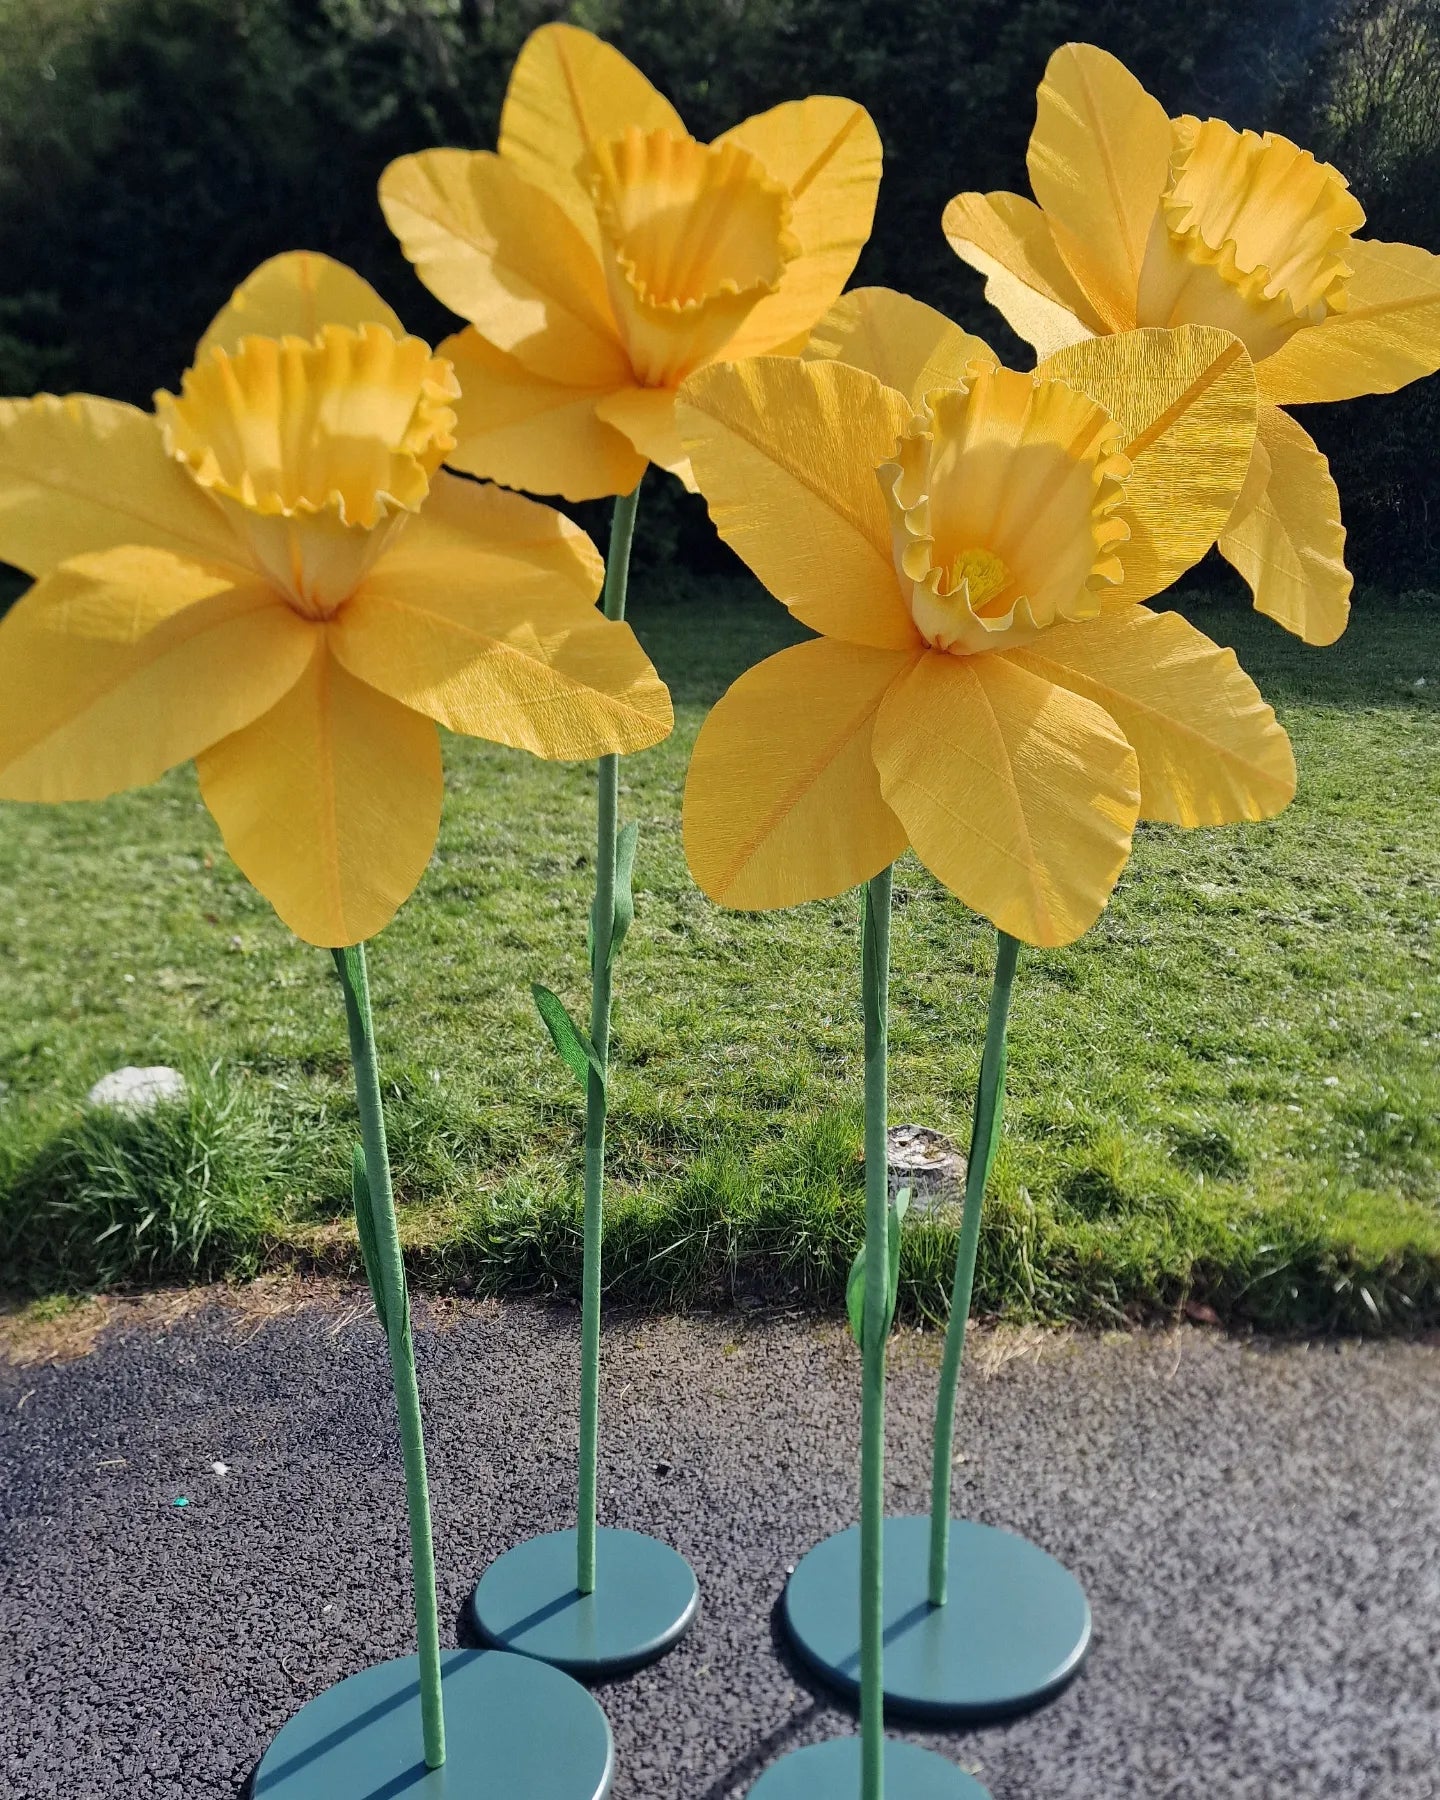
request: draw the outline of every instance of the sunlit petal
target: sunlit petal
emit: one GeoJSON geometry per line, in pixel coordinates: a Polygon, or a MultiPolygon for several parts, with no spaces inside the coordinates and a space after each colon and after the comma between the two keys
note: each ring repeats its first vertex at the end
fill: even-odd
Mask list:
{"type": "Polygon", "coordinates": [[[1000,929],[1029,943],[1051,947],[1075,940],[1098,918],[1127,859],[1140,801],[1136,756],[1113,719],[1097,705],[1022,668],[1006,653],[963,659],[931,651],[891,685],[881,703],[874,730],[874,755],[884,798],[900,820],[915,851],[941,882],[1000,929]]]}
{"type": "Polygon", "coordinates": [[[482,335],[546,379],[586,387],[612,387],[631,380],[629,363],[621,347],[604,276],[593,248],[549,193],[531,183],[502,157],[489,152],[437,149],[399,158],[382,175],[379,192],[386,219],[421,280],[446,305],[476,326],[482,335]]]}
{"type": "Polygon", "coordinates": [[[69,557],[124,544],[152,545],[193,557],[243,563],[247,555],[221,511],[168,456],[155,418],[131,406],[87,395],[42,396],[29,400],[0,399],[0,558],[34,575],[42,575],[69,557]]]}
{"type": "Polygon", "coordinates": [[[688,491],[695,492],[696,486],[688,453],[680,438],[675,413],[676,393],[672,389],[633,388],[622,390],[597,402],[596,413],[598,418],[622,431],[640,454],[659,467],[677,476],[688,491]]]}
{"type": "Polygon", "coordinates": [[[1100,617],[1085,624],[1060,626],[1011,656],[1012,663],[1097,703],[1117,723],[1139,760],[1142,817],[1191,827],[1269,818],[1286,808],[1296,791],[1296,764],[1284,731],[1231,650],[1220,648],[1179,615],[1108,601],[1100,617]]]}
{"type": "Polygon", "coordinates": [[[600,419],[595,408],[614,392],[546,380],[469,328],[442,342],[438,352],[452,362],[462,389],[456,404],[456,445],[446,458],[452,468],[536,493],[559,493],[572,502],[630,492],[645,472],[646,461],[626,435],[600,419]]]}
{"type": "Polygon", "coordinates": [[[601,570],[589,541],[546,508],[508,492],[452,479],[437,495],[438,503],[407,528],[336,619],[331,631],[335,655],[353,675],[448,727],[550,758],[575,760],[648,748],[668,735],[673,722],[668,693],[627,625],[606,619],[593,604],[601,570]]]}
{"type": "Polygon", "coordinates": [[[1267,405],[1260,408],[1258,441],[1269,460],[1269,479],[1253,509],[1230,524],[1218,541],[1221,552],[1251,585],[1255,607],[1310,644],[1328,645],[1342,636],[1348,620],[1353,579],[1344,562],[1345,531],[1341,521],[1340,499],[1326,459],[1303,428],[1278,408],[1267,405]]]}
{"type": "Polygon", "coordinates": [[[315,633],[259,578],[152,547],[129,546],[78,556],[47,575],[12,607],[0,624],[0,797],[52,802],[98,798],[150,781],[268,709],[296,681],[310,654],[315,633]]]}
{"type": "Polygon", "coordinates": [[[870,750],[876,713],[887,688],[914,662],[916,652],[886,651],[822,638],[783,650],[742,675],[706,718],[693,752],[684,801],[684,839],[690,868],[702,889],[720,903],[746,909],[778,908],[838,894],[879,872],[905,850],[905,833],[884,800],[870,750]]]}
{"type": "Polygon", "coordinates": [[[870,234],[881,174],[882,152],[879,135],[867,111],[851,100],[830,96],[813,96],[775,107],[730,129],[716,142],[737,144],[758,158],[769,176],[784,187],[790,198],[789,228],[798,246],[776,292],[753,308],[726,349],[730,360],[775,350],[810,327],[842,291],[870,234]]]}
{"type": "Polygon", "coordinates": [[[235,352],[245,336],[314,338],[326,324],[355,327],[371,323],[381,325],[398,339],[406,334],[402,322],[368,282],[350,268],[319,252],[298,251],[281,254],[263,263],[235,289],[231,299],[211,323],[196,349],[197,362],[215,348],[235,352]]]}
{"type": "Polygon", "coordinates": [[[1130,526],[1130,537],[1119,553],[1125,577],[1111,597],[1142,601],[1165,588],[1206,553],[1230,518],[1251,463],[1257,409],[1255,372],[1241,341],[1214,327],[1187,326],[1175,331],[1149,329],[1091,339],[1058,351],[1036,373],[1070,382],[1105,407],[1122,426],[1121,449],[1132,464],[1119,514],[1130,526]]]}
{"type": "Polygon", "coordinates": [[[1344,306],[1319,326],[1295,333],[1281,349],[1258,366],[1261,391],[1277,405],[1334,401],[1372,393],[1387,393],[1440,370],[1440,257],[1416,246],[1359,239],[1351,241],[1347,254],[1351,272],[1346,283],[1344,306]]]}
{"type": "Polygon", "coordinates": [[[982,340],[965,332],[936,310],[895,290],[875,287],[852,290],[841,297],[817,324],[802,353],[806,360],[834,359],[868,372],[916,406],[930,389],[959,383],[973,364],[998,365],[994,354],[982,340]]]}
{"type": "Polygon", "coordinates": [[[557,23],[541,26],[526,39],[512,70],[500,122],[499,151],[508,163],[555,200],[597,256],[601,245],[590,190],[577,171],[595,144],[620,137],[631,126],[685,136],[685,127],[675,109],[634,65],[612,46],[577,26],[557,23]]]}
{"type": "Polygon", "coordinates": [[[986,277],[985,295],[1022,339],[1031,344],[1040,358],[1105,327],[1056,246],[1057,225],[1033,202],[1016,194],[998,192],[989,194],[963,193],[949,201],[942,220],[945,233],[957,255],[986,277]]]}
{"type": "Polygon", "coordinates": [[[1033,191],[1043,210],[1064,230],[1057,246],[1103,323],[1112,331],[1133,328],[1141,272],[1151,231],[1169,175],[1173,127],[1163,108],[1113,55],[1088,44],[1067,44],[1052,54],[1038,93],[1037,114],[1027,158],[1033,191]]]}
{"type": "Polygon", "coordinates": [[[871,376],[837,362],[807,362],[771,356],[702,370],[683,385],[677,405],[678,428],[718,531],[793,614],[825,635],[882,648],[908,649],[918,641],[891,562],[890,522],[875,469],[890,456],[911,415],[906,400],[871,376]]]}
{"type": "Polygon", "coordinates": [[[368,939],[388,923],[422,876],[436,842],[443,788],[438,738],[434,724],[348,674],[329,654],[321,637],[301,676],[273,708],[197,757],[201,792],[237,865],[299,937],[317,945],[339,947],[368,939]]]}

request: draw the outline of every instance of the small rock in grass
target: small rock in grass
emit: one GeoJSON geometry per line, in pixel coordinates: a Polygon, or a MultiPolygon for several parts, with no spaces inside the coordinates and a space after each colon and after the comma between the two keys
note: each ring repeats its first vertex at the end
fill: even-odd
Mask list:
{"type": "Polygon", "coordinates": [[[917,1213],[941,1211],[962,1200],[967,1159],[948,1138],[931,1128],[916,1124],[902,1124],[890,1128],[887,1134],[887,1152],[889,1183],[892,1194],[900,1187],[911,1188],[911,1209],[917,1213]]]}
{"type": "Polygon", "coordinates": [[[182,1101],[187,1097],[188,1089],[184,1076],[176,1069],[162,1065],[145,1067],[127,1066],[111,1072],[96,1082],[87,1095],[87,1104],[133,1115],[150,1112],[163,1102],[182,1101]]]}

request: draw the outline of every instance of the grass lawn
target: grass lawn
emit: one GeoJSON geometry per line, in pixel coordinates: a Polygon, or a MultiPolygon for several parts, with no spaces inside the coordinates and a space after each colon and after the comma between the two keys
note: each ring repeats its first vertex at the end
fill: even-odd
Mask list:
{"type": "MultiPolygon", "coordinates": [[[[1426,606],[1365,606],[1337,649],[1309,652],[1254,615],[1200,597],[1185,603],[1199,624],[1236,648],[1292,732],[1302,772],[1300,800],[1276,823],[1194,834],[1147,826],[1108,913],[1077,947],[1023,954],[1013,1013],[1008,1121],[982,1241],[977,1307],[1011,1316],[1121,1321],[1204,1301],[1230,1320],[1368,1328],[1440,1320],[1440,994],[1433,960],[1440,895],[1440,655],[1426,606]]],[[[146,791],[87,806],[0,809],[0,1268],[21,1292],[292,1262],[354,1261],[347,1188],[353,1119],[340,997],[328,957],[295,942],[227,860],[189,769],[146,791]],[[123,1062],[178,1064],[194,1082],[190,1106],[133,1126],[82,1110],[90,1082],[123,1062]]],[[[691,583],[676,597],[653,575],[636,580],[634,622],[677,696],[675,737],[623,766],[622,817],[640,821],[636,923],[620,960],[607,1259],[613,1295],[680,1304],[740,1291],[839,1294],[861,1223],[859,953],[854,897],[764,917],[719,912],[688,881],[678,827],[686,757],[705,709],[743,667],[800,634],[780,607],[742,579],[691,583]]],[[[578,1285],[579,1097],[530,1006],[529,981],[551,984],[583,1015],[593,773],[450,738],[440,849],[418,893],[372,951],[372,969],[404,1233],[419,1272],[466,1285],[578,1285]]],[[[967,1138],[994,938],[908,857],[897,872],[894,941],[892,1116],[967,1138]]],[[[905,1286],[911,1308],[943,1308],[956,1222],[941,1215],[907,1233],[905,1286]]]]}

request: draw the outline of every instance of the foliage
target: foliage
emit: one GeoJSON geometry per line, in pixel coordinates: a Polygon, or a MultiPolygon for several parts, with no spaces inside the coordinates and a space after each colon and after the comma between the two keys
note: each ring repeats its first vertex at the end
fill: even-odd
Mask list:
{"type": "Polygon", "coordinates": [[[203,1278],[253,1273],[259,1262],[269,1215],[263,1192],[274,1179],[275,1148],[264,1110],[245,1090],[204,1077],[183,1101],[167,1102],[141,1115],[94,1107],[72,1115],[28,1155],[13,1138],[4,1144],[4,1180],[0,1190],[0,1264],[19,1277],[18,1285],[36,1292],[51,1287],[98,1289],[123,1281],[203,1278]]]}
{"type": "MultiPolygon", "coordinates": [[[[9,297],[0,303],[0,391],[71,385],[146,402],[155,385],[173,383],[219,299],[264,256],[295,246],[331,251],[372,278],[415,329],[438,336],[453,323],[409,275],[378,215],[374,182],[391,157],[436,142],[491,146],[509,66],[526,33],[545,17],[567,16],[610,36],[674,97],[693,129],[708,136],[751,112],[812,91],[850,93],[871,107],[888,149],[876,232],[857,277],[912,290],[1018,354],[938,230],[943,202],[960,187],[1025,189],[1024,153],[1038,79],[1051,48],[1079,37],[1118,51],[1167,104],[1257,125],[1277,122],[1352,173],[1376,233],[1440,247],[1432,0],[1195,0],[1183,14],[1137,0],[608,0],[144,0],[0,0],[0,241],[9,297]]],[[[1362,403],[1317,427],[1341,474],[1361,574],[1433,568],[1440,488],[1430,449],[1440,417],[1433,382],[1398,398],[1362,403]]],[[[702,510],[669,496],[653,505],[638,550],[655,567],[715,555],[702,510]]]]}
{"type": "MultiPolygon", "coordinates": [[[[1440,911],[1440,696],[1431,593],[1377,611],[1363,594],[1351,630],[1333,651],[1311,652],[1247,609],[1196,593],[1186,609],[1210,635],[1235,644],[1293,735],[1303,779],[1292,811],[1268,824],[1192,834],[1149,826],[1101,925],[1069,950],[1022,954],[1012,1013],[1006,1125],[980,1245],[975,1304],[983,1314],[1099,1322],[1165,1316],[1194,1298],[1234,1321],[1353,1328],[1440,1322],[1440,993],[1432,966],[1440,911]]],[[[350,1196],[356,1123],[340,994],[327,956],[296,943],[226,858],[188,770],[97,805],[6,808],[0,839],[0,1261],[9,1287],[188,1270],[190,1250],[152,1258],[146,1233],[123,1236],[108,1272],[57,1249],[51,1220],[60,1165],[93,1190],[168,1195],[172,1213],[192,1203],[175,1171],[211,1166],[211,1192],[258,1197],[264,1215],[210,1236],[195,1266],[214,1274],[265,1257],[361,1271],[350,1196]],[[121,1175],[115,1140],[82,1138],[75,1100],[107,1068],[148,1061],[204,1071],[217,1056],[248,1072],[224,1118],[218,1100],[169,1148],[126,1134],[121,1175]]],[[[781,608],[744,582],[650,577],[632,583],[630,617],[677,695],[675,739],[623,764],[622,814],[641,826],[633,924],[616,1020],[605,1266],[610,1297],[681,1305],[774,1294],[840,1303],[862,1233],[861,1032],[853,896],[772,915],[728,915],[699,896],[684,867],[678,805],[689,750],[706,708],[743,667],[800,635],[781,608]]],[[[394,1172],[407,1255],[425,1279],[468,1287],[579,1291],[581,1096],[533,1010],[534,977],[569,968],[568,1005],[583,999],[594,765],[553,765],[464,739],[446,740],[447,806],[437,854],[417,896],[374,946],[371,974],[394,1172]]],[[[995,940],[908,857],[897,869],[890,1014],[892,1119],[931,1125],[966,1145],[995,940]]],[[[901,1311],[944,1312],[959,1212],[914,1203],[904,1229],[901,1311]]]]}

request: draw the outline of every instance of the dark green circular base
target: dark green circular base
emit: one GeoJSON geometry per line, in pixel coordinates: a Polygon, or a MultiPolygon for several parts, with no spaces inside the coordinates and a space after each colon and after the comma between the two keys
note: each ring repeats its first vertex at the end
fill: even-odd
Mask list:
{"type": "Polygon", "coordinates": [[[470,1600],[472,1620],[485,1641],[493,1646],[539,1659],[586,1680],[623,1675],[659,1657],[683,1637],[698,1611],[698,1588],[692,1569],[677,1551],[656,1539],[631,1531],[603,1529],[597,1533],[595,1592],[583,1597],[576,1587],[577,1535],[573,1529],[532,1538],[505,1553],[484,1573],[470,1600]]]}
{"type": "Polygon", "coordinates": [[[441,1659],[448,1752],[444,1767],[431,1771],[424,1764],[417,1656],[373,1666],[327,1690],[297,1713],[274,1739],[254,1777],[253,1800],[465,1800],[482,1794],[539,1800],[604,1800],[613,1777],[613,1748],[609,1724],[595,1699],[566,1675],[531,1660],[490,1651],[450,1651],[441,1659]]]}
{"type": "MultiPolygon", "coordinates": [[[[971,1722],[1019,1713],[1052,1698],[1077,1674],[1091,1637],[1091,1612],[1079,1582],[1056,1560],[1022,1536],[969,1521],[951,1521],[949,1599],[945,1608],[932,1608],[928,1602],[929,1517],[889,1517],[884,1528],[884,1686],[886,1707],[918,1718],[971,1722]]],[[[849,1695],[859,1692],[859,1530],[856,1526],[821,1543],[802,1559],[788,1582],[782,1607],[786,1628],[797,1652],[821,1678],[849,1695]]]]}
{"type": "MultiPolygon", "coordinates": [[[[767,1770],[750,1791],[749,1800],[861,1800],[861,1738],[849,1736],[793,1751],[767,1770]]],[[[987,1790],[965,1771],[943,1757],[911,1744],[888,1739],[885,1748],[884,1784],[886,1800],[990,1800],[987,1790]]]]}

